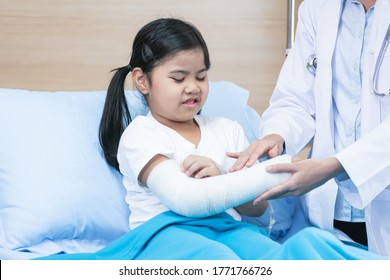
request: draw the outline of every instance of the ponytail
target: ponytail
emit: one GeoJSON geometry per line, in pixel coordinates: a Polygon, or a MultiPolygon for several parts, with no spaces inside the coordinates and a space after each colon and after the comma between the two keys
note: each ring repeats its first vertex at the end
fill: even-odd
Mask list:
{"type": "Polygon", "coordinates": [[[117,154],[120,137],[125,129],[131,121],[131,117],[126,100],[124,87],[127,74],[132,70],[130,66],[126,66],[120,68],[114,69],[115,73],[109,85],[105,102],[102,116],[99,128],[99,141],[104,153],[104,155],[108,163],[116,169],[119,170],[119,165],[117,159],[117,154]]]}

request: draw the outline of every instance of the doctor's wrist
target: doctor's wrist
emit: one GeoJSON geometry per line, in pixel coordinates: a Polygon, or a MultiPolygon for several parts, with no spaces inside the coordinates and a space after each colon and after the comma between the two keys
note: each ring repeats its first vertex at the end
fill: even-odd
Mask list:
{"type": "Polygon", "coordinates": [[[325,159],[326,161],[327,171],[328,175],[328,179],[336,178],[341,175],[345,173],[344,167],[342,165],[336,157],[332,157],[325,159]]]}

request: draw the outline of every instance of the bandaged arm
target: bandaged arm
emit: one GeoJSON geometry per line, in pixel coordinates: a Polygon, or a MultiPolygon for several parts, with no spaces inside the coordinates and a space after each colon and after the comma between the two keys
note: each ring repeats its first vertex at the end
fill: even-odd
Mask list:
{"type": "Polygon", "coordinates": [[[186,176],[182,171],[178,163],[172,159],[165,160],[155,166],[147,178],[147,186],[159,199],[163,203],[172,211],[184,216],[198,218],[213,215],[227,210],[253,200],[267,190],[285,181],[290,177],[290,173],[269,173],[265,171],[266,166],[279,163],[290,163],[292,158],[288,155],[282,155],[255,165],[251,167],[234,172],[216,176],[199,179],[186,176]]]}

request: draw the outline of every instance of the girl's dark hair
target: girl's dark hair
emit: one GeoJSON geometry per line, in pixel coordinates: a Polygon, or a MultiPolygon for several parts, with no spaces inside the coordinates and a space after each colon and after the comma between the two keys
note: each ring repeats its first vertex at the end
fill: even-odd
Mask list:
{"type": "Polygon", "coordinates": [[[210,60],[207,46],[199,30],[192,24],[179,19],[169,18],[162,18],[153,21],[144,26],[136,35],[133,44],[131,58],[128,65],[113,70],[115,73],[109,85],[99,129],[99,140],[106,159],[109,164],[119,170],[119,165],[117,159],[117,153],[120,138],[124,130],[132,120],[131,116],[126,100],[124,87],[127,74],[135,67],[141,68],[150,82],[150,74],[155,67],[176,54],[181,51],[190,50],[198,48],[202,48],[204,55],[204,61],[206,69],[210,69],[210,60]]]}

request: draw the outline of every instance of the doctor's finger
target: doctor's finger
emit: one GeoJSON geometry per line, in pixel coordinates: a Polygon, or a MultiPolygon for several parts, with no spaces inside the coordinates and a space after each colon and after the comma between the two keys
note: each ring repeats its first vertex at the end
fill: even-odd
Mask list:
{"type": "Polygon", "coordinates": [[[291,163],[283,163],[281,164],[277,164],[271,165],[266,167],[266,171],[270,173],[292,173],[297,171],[297,167],[295,164],[291,163]]]}
{"type": "Polygon", "coordinates": [[[242,153],[243,152],[226,152],[226,155],[231,158],[235,158],[237,159],[242,153]]]}
{"type": "Polygon", "coordinates": [[[250,153],[246,151],[247,152],[244,152],[238,157],[236,161],[233,165],[229,170],[231,172],[237,171],[240,170],[245,167],[250,167],[258,160],[259,156],[257,153],[250,153]]]}
{"type": "Polygon", "coordinates": [[[292,159],[292,163],[294,163],[304,160],[304,158],[298,157],[293,157],[292,159]]]}
{"type": "Polygon", "coordinates": [[[229,168],[229,172],[232,172],[240,170],[245,167],[249,159],[250,155],[245,153],[241,153],[233,165],[229,168]]]}
{"type": "Polygon", "coordinates": [[[265,201],[280,198],[285,197],[289,195],[289,191],[286,191],[282,188],[279,189],[279,187],[275,187],[265,192],[258,197],[253,201],[253,205],[255,205],[260,203],[263,201],[265,201]]]}
{"type": "Polygon", "coordinates": [[[267,150],[263,146],[255,144],[252,144],[247,150],[242,153],[242,155],[237,159],[240,160],[240,158],[244,159],[245,157],[246,161],[246,166],[249,167],[253,165],[257,160],[265,155],[267,150]]]}
{"type": "Polygon", "coordinates": [[[262,201],[266,200],[270,200],[284,197],[288,196],[293,195],[293,191],[295,191],[290,188],[291,185],[290,180],[291,182],[291,178],[286,181],[282,183],[271,188],[262,194],[252,202],[255,204],[259,203],[262,201]]]}

